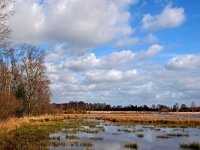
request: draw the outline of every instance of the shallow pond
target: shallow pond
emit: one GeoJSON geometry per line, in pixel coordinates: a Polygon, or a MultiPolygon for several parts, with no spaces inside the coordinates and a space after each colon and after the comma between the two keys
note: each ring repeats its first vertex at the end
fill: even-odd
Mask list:
{"type": "MultiPolygon", "coordinates": [[[[70,149],[105,150],[119,150],[126,149],[125,144],[137,143],[137,146],[129,148],[127,149],[132,149],[136,148],[140,150],[176,150],[180,149],[180,143],[191,142],[195,141],[200,142],[200,128],[161,128],[151,125],[119,125],[112,123],[103,121],[93,120],[88,120],[85,122],[92,122],[92,124],[85,123],[81,126],[74,128],[64,129],[58,132],[50,134],[50,140],[53,144],[48,148],[51,150],[63,150],[70,149]]],[[[65,123],[70,123],[69,121],[65,123]]]]}
{"type": "Polygon", "coordinates": [[[200,115],[199,114],[187,115],[183,115],[169,114],[155,114],[156,117],[160,117],[173,118],[200,118],[200,115]]]}

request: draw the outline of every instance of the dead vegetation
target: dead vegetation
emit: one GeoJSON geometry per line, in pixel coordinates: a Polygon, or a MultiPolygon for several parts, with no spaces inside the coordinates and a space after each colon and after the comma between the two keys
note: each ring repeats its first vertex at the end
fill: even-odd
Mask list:
{"type": "Polygon", "coordinates": [[[0,129],[8,130],[12,130],[22,126],[25,125],[37,123],[37,122],[52,121],[70,120],[73,119],[96,119],[109,121],[114,122],[130,123],[137,124],[150,124],[174,127],[200,127],[200,118],[173,118],[157,117],[152,114],[148,112],[141,112],[143,113],[137,112],[131,112],[127,113],[123,112],[121,113],[117,113],[111,112],[113,113],[101,112],[102,113],[96,112],[89,112],[86,114],[69,114],[51,115],[47,115],[31,117],[15,118],[11,118],[7,120],[3,121],[0,122],[0,129]]]}

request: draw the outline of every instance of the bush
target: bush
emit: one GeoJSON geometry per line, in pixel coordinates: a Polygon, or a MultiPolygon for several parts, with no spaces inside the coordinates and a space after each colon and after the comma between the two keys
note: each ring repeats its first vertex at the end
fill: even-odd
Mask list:
{"type": "Polygon", "coordinates": [[[15,116],[17,109],[20,109],[21,108],[21,104],[19,100],[16,100],[15,96],[11,95],[4,94],[0,93],[0,120],[3,120],[8,118],[11,117],[15,116]]]}

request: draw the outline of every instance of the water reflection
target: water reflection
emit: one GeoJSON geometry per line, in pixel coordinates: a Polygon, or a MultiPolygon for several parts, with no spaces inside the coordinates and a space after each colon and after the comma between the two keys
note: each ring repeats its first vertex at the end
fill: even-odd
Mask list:
{"type": "MultiPolygon", "coordinates": [[[[154,126],[140,125],[124,126],[126,125],[117,126],[111,123],[101,121],[97,127],[104,127],[105,131],[100,131],[96,133],[90,133],[77,131],[79,132],[75,133],[77,137],[79,137],[78,141],[81,142],[89,141],[93,143],[93,146],[88,148],[87,147],[75,146],[72,147],[68,146],[52,146],[51,145],[50,150],[65,149],[84,149],[107,150],[119,150],[124,149],[124,144],[127,143],[134,142],[138,143],[139,148],[137,149],[144,150],[173,150],[180,149],[179,146],[180,143],[198,141],[199,143],[200,139],[200,129],[196,128],[188,128],[184,129],[180,128],[159,128],[154,126]],[[183,136],[177,137],[176,136],[164,139],[160,138],[157,138],[158,135],[169,134],[185,134],[187,133],[190,136],[188,137],[183,136]],[[136,136],[143,133],[144,137],[140,137],[136,136]],[[94,140],[95,138],[98,139],[98,138],[101,140],[94,140]],[[90,139],[93,138],[93,140],[90,139]]],[[[51,134],[50,136],[56,135],[56,136],[60,135],[60,141],[63,142],[69,142],[74,140],[67,139],[66,136],[67,132],[63,130],[59,132],[51,134]]],[[[85,126],[81,128],[87,128],[85,126]]],[[[95,130],[95,126],[94,129],[92,130],[95,130]]]]}

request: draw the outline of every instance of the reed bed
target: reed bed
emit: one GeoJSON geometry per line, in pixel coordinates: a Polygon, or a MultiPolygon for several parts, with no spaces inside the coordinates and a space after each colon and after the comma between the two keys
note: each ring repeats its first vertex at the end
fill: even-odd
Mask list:
{"type": "Polygon", "coordinates": [[[175,118],[153,117],[155,116],[146,117],[142,116],[142,115],[138,117],[134,116],[131,117],[123,116],[124,117],[120,116],[120,117],[116,115],[114,116],[110,116],[112,115],[107,116],[103,115],[105,116],[97,117],[97,119],[99,119],[114,122],[128,122],[138,124],[149,124],[160,125],[174,127],[180,126],[178,127],[200,127],[200,118],[175,118]]]}
{"type": "Polygon", "coordinates": [[[147,124],[160,125],[174,127],[172,126],[177,127],[177,126],[182,127],[200,127],[200,118],[176,118],[158,117],[154,116],[155,112],[104,112],[100,111],[102,112],[89,112],[86,114],[69,114],[49,115],[31,117],[17,118],[12,118],[8,120],[0,122],[0,130],[13,130],[17,128],[21,127],[25,125],[34,124],[39,122],[54,121],[58,121],[76,119],[96,119],[114,122],[121,122],[126,123],[128,122],[134,124],[147,124]]]}

